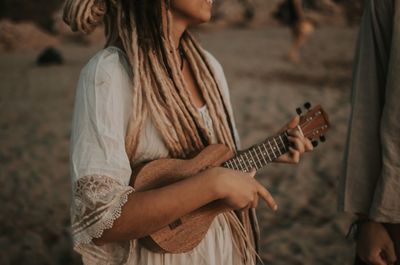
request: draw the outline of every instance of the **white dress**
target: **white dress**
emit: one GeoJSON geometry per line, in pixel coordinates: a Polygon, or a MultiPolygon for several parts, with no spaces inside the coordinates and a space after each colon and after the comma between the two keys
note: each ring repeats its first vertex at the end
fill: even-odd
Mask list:
{"type": "MultiPolygon", "coordinates": [[[[100,237],[104,229],[112,227],[113,221],[119,217],[122,207],[127,200],[129,194],[135,191],[129,185],[131,171],[130,162],[125,150],[125,134],[132,108],[132,97],[130,72],[127,60],[123,51],[115,47],[109,47],[96,54],[82,70],[76,92],[72,128],[70,158],[73,192],[71,212],[73,241],[75,250],[82,254],[84,264],[119,264],[140,265],[144,264],[159,265],[176,265],[191,264],[204,265],[242,264],[233,243],[229,224],[223,215],[218,216],[214,221],[205,237],[197,247],[188,253],[178,254],[159,254],[151,252],[137,244],[135,240],[129,242],[113,243],[99,247],[92,244],[92,239],[100,237]]],[[[133,164],[148,160],[152,160],[168,156],[168,152],[159,134],[149,118],[141,133],[136,159],[133,164]]],[[[220,71],[219,81],[226,88],[223,96],[225,100],[229,100],[225,78],[221,68],[214,58],[209,57],[220,71]]],[[[207,106],[198,109],[211,132],[213,132],[212,122],[208,114],[207,106]]],[[[231,108],[229,103],[229,110],[232,118],[231,108]]],[[[237,132],[235,128],[235,136],[237,141],[237,132]]]]}

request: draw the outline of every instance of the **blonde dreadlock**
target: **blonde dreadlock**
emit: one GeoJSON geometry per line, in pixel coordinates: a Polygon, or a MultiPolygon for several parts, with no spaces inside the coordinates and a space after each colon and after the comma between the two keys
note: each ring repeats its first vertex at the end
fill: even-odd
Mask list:
{"type": "MultiPolygon", "coordinates": [[[[132,70],[133,98],[133,108],[126,136],[126,148],[129,158],[133,160],[137,147],[140,133],[147,118],[151,118],[156,128],[160,133],[171,157],[183,157],[192,152],[205,148],[201,134],[209,144],[208,130],[203,120],[190,98],[186,83],[179,68],[180,58],[170,34],[172,20],[169,5],[169,0],[165,0],[167,12],[167,31],[165,35],[162,28],[162,0],[146,0],[142,1],[128,0],[67,0],[64,9],[64,20],[75,31],[86,33],[92,32],[98,24],[104,21],[108,47],[120,41],[126,53],[132,70]],[[152,18],[146,18],[145,11],[151,9],[156,15],[152,18]],[[146,31],[150,26],[154,31],[146,31]]],[[[207,63],[203,49],[189,33],[185,32],[180,44],[191,67],[210,114],[218,142],[224,144],[235,152],[235,146],[228,119],[218,86],[215,80],[211,69],[207,63]]],[[[252,264],[254,260],[252,244],[243,226],[234,214],[231,212],[225,215],[233,231],[236,246],[248,264],[252,264]]]]}

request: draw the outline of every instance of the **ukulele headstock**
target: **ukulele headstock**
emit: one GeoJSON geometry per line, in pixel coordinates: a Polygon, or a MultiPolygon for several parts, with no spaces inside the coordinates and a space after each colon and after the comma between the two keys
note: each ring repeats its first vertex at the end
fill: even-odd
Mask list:
{"type": "Polygon", "coordinates": [[[318,140],[324,143],[326,139],[325,134],[328,130],[330,126],[328,116],[320,105],[314,106],[316,107],[311,108],[311,104],[308,102],[303,105],[308,110],[303,114],[301,108],[296,109],[297,114],[300,115],[300,121],[299,126],[301,129],[304,136],[311,140],[315,148],[318,144],[318,140]]]}

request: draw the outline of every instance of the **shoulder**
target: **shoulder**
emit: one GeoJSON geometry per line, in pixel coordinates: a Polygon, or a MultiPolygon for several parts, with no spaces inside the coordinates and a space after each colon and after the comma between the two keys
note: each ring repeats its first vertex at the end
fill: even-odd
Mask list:
{"type": "Polygon", "coordinates": [[[214,76],[215,80],[219,86],[220,89],[225,98],[229,98],[229,88],[223,68],[221,64],[216,58],[215,56],[208,51],[203,49],[203,53],[206,61],[211,69],[214,76]]]}
{"type": "Polygon", "coordinates": [[[123,51],[115,47],[108,47],[96,53],[83,68],[81,74],[85,81],[96,81],[105,82],[110,81],[114,78],[125,76],[129,76],[130,73],[129,68],[129,64],[125,55],[123,51]]]}
{"type": "Polygon", "coordinates": [[[108,47],[96,53],[83,68],[80,74],[80,80],[76,91],[85,95],[92,99],[97,95],[94,94],[106,96],[113,94],[117,95],[121,94],[124,95],[130,91],[131,85],[131,79],[130,77],[131,73],[128,61],[123,51],[115,47],[108,47]]]}
{"type": "Polygon", "coordinates": [[[203,50],[203,51],[205,58],[209,65],[209,66],[213,68],[214,72],[218,75],[224,75],[223,67],[222,66],[215,56],[208,51],[204,49],[203,50]]]}
{"type": "MultiPolygon", "coordinates": [[[[100,51],[92,57],[82,70],[80,76],[78,84],[76,88],[74,109],[77,114],[88,116],[96,124],[109,124],[111,120],[124,119],[122,124],[126,124],[129,117],[132,106],[131,100],[132,96],[132,82],[130,76],[127,62],[122,51],[116,48],[107,48],[100,51]]],[[[112,121],[114,124],[116,121],[112,121]]]]}

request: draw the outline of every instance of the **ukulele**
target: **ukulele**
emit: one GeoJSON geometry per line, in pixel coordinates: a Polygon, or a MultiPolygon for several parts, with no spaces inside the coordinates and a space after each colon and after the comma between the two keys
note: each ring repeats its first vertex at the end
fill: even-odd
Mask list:
{"type": "MultiPolygon", "coordinates": [[[[220,144],[213,144],[208,146],[193,158],[184,160],[182,159],[172,159],[168,158],[156,160],[136,166],[133,171],[130,185],[134,187],[136,191],[144,191],[159,188],[173,183],[197,174],[206,169],[219,166],[227,168],[249,172],[254,168],[258,170],[262,168],[276,159],[289,151],[290,143],[286,131],[278,135],[266,139],[265,141],[235,155],[234,152],[224,145],[220,144]]],[[[138,240],[141,245],[151,251],[159,253],[183,253],[191,250],[198,245],[205,236],[212,222],[217,215],[230,210],[224,204],[219,201],[214,201],[182,217],[152,234],[138,240]]],[[[317,106],[311,109],[311,105],[307,103],[303,105],[309,110],[303,115],[301,115],[301,108],[295,109],[300,116],[300,121],[297,128],[304,136],[311,140],[315,147],[318,143],[318,137],[323,143],[325,140],[324,133],[328,130],[329,126],[328,118],[321,106],[317,106]]]]}

